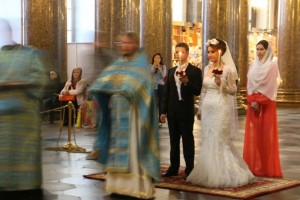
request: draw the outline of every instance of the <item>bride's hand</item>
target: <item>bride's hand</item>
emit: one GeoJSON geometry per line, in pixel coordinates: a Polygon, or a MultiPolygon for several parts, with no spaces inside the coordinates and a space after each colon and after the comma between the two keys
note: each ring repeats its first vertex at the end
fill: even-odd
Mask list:
{"type": "Polygon", "coordinates": [[[214,78],[215,83],[219,86],[221,85],[221,80],[220,76],[215,76],[215,80],[214,78]]]}

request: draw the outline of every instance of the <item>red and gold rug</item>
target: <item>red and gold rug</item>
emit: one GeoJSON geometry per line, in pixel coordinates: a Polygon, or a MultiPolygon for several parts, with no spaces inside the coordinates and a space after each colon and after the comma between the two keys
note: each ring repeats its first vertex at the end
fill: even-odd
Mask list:
{"type": "MultiPolygon", "coordinates": [[[[183,169],[181,169],[178,177],[174,177],[162,178],[160,182],[154,185],[158,188],[174,190],[182,191],[187,192],[192,192],[205,194],[221,196],[232,198],[243,199],[248,199],[253,198],[257,196],[288,189],[294,187],[300,186],[300,181],[296,180],[289,179],[283,178],[271,178],[259,177],[255,183],[242,187],[234,188],[216,189],[212,189],[206,188],[186,182],[184,179],[184,174],[183,169]]],[[[98,173],[96,174],[84,175],[85,178],[94,179],[104,181],[105,179],[105,173],[98,173]]],[[[164,166],[162,166],[161,173],[165,173],[167,168],[164,166]]]]}

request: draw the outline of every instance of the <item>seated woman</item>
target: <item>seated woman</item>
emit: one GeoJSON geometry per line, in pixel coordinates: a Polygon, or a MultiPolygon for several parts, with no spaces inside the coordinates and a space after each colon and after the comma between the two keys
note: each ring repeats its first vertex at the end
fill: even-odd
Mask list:
{"type": "MultiPolygon", "coordinates": [[[[73,103],[77,113],[78,108],[85,103],[86,96],[87,82],[83,79],[82,78],[82,69],[79,67],[77,67],[73,69],[71,79],[66,82],[64,87],[60,93],[60,95],[64,96],[69,95],[73,95],[75,96],[75,100],[71,102],[73,103]]],[[[67,125],[68,119],[65,115],[64,121],[64,125],[67,125]]],[[[74,123],[73,121],[72,124],[74,123]]]]}
{"type": "MultiPolygon", "coordinates": [[[[59,103],[57,94],[61,92],[62,86],[58,72],[54,71],[55,70],[50,70],[49,74],[49,78],[44,94],[42,98],[41,104],[42,106],[41,111],[45,111],[53,109],[59,106],[59,103]]],[[[53,124],[54,122],[54,111],[51,111],[49,115],[50,124],[53,124]]],[[[42,117],[46,116],[45,115],[44,113],[42,117]]]]}

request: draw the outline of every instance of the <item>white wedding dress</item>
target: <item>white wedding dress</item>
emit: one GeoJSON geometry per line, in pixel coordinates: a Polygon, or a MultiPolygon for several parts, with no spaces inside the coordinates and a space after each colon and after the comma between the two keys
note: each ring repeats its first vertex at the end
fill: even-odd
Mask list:
{"type": "Polygon", "coordinates": [[[229,68],[225,66],[221,78],[222,81],[221,88],[215,84],[209,65],[205,69],[202,92],[201,93],[201,116],[202,142],[198,159],[193,170],[187,178],[187,181],[196,184],[209,188],[219,188],[238,187],[246,185],[252,182],[254,178],[248,167],[235,148],[231,140],[231,130],[235,127],[232,127],[233,115],[229,105],[229,101],[234,98],[233,94],[235,93],[236,89],[235,79],[229,73],[229,68]]]}

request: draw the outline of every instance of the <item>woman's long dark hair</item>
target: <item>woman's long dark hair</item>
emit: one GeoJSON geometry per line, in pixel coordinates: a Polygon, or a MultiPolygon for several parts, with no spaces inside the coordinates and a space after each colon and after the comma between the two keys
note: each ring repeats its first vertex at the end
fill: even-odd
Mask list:
{"type": "Polygon", "coordinates": [[[72,84],[74,82],[73,73],[75,70],[79,69],[80,70],[80,74],[78,78],[78,80],[81,80],[82,74],[82,68],[78,67],[77,67],[72,70],[71,79],[72,84]]]}
{"type": "Polygon", "coordinates": [[[153,55],[151,64],[154,64],[154,59],[157,54],[160,58],[161,59],[159,64],[162,65],[164,65],[163,58],[161,54],[162,53],[157,53],[153,55]]]}
{"type": "Polygon", "coordinates": [[[78,76],[78,81],[80,81],[82,76],[82,68],[78,67],[75,67],[72,71],[71,78],[71,82],[74,89],[76,86],[77,81],[76,83],[73,77],[73,73],[74,71],[79,69],[80,71],[79,78],[78,76]]]}

